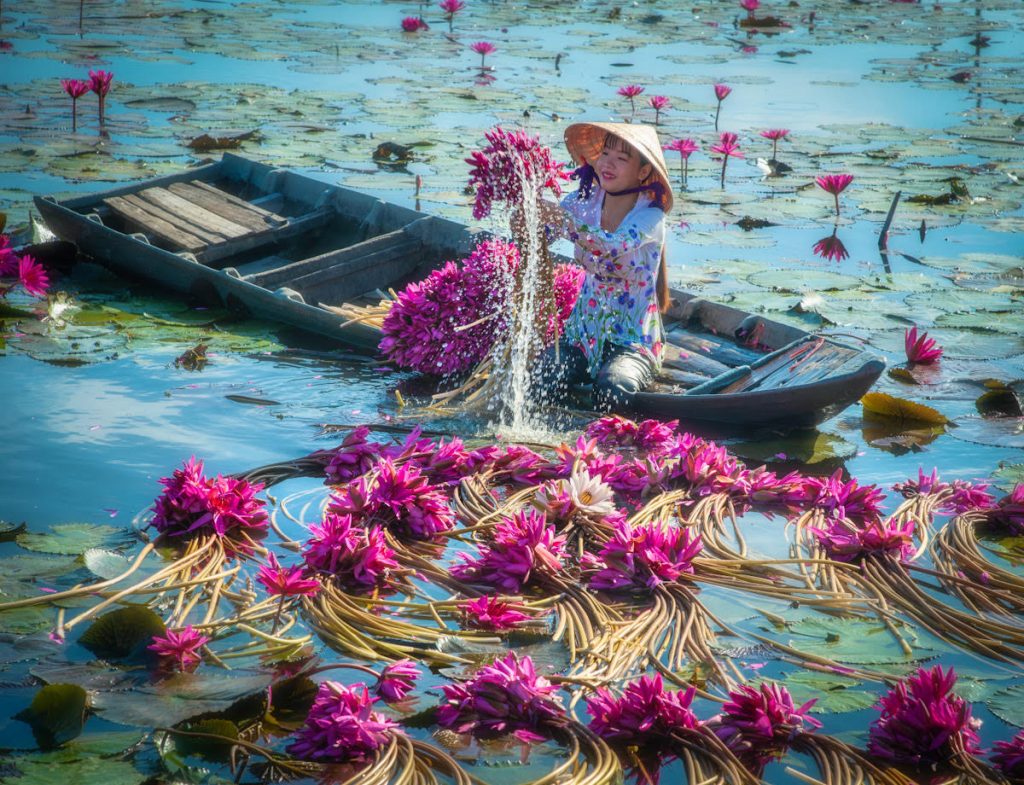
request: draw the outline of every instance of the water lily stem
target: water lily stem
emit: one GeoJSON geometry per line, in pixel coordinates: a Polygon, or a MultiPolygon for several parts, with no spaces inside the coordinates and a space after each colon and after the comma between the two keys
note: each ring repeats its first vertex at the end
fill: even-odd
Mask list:
{"type": "Polygon", "coordinates": [[[271,635],[275,635],[279,625],[287,595],[282,594],[280,598],[275,616],[273,621],[271,635]]]}

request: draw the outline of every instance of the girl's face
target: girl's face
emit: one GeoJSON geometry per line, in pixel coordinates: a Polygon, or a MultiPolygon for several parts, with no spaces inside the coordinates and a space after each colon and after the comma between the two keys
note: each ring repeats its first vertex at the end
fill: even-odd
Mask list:
{"type": "Polygon", "coordinates": [[[599,156],[593,165],[603,190],[615,192],[637,187],[651,174],[651,164],[645,164],[637,151],[627,143],[615,137],[611,137],[606,142],[599,156]]]}

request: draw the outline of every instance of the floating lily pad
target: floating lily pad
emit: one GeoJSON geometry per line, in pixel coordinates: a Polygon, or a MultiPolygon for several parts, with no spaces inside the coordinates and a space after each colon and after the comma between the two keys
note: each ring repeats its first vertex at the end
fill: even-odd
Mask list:
{"type": "Polygon", "coordinates": [[[30,706],[14,717],[29,724],[40,747],[45,749],[58,746],[80,735],[85,722],[85,713],[87,705],[87,693],[81,686],[70,684],[52,684],[44,687],[36,694],[30,706]]]}
{"type": "Polygon", "coordinates": [[[1024,448],[1024,418],[987,418],[976,416],[966,416],[953,420],[958,427],[949,430],[949,434],[955,438],[974,443],[1009,448],[1024,448]]]}
{"type": "Polygon", "coordinates": [[[802,269],[783,269],[779,270],[767,270],[747,276],[748,283],[776,291],[807,292],[840,291],[857,288],[861,283],[861,278],[825,270],[802,269]]]}
{"type": "Polygon", "coordinates": [[[1009,724],[1018,727],[1024,727],[1024,685],[1014,685],[995,694],[986,703],[987,707],[998,717],[1009,724]]]}
{"type": "Polygon", "coordinates": [[[176,751],[181,755],[186,756],[195,755],[209,760],[227,762],[230,757],[233,740],[237,740],[239,736],[239,730],[236,724],[226,719],[211,718],[192,723],[186,723],[182,730],[222,737],[226,740],[193,737],[181,735],[173,735],[176,751]]]}
{"type": "Polygon", "coordinates": [[[257,674],[233,676],[197,673],[193,674],[178,674],[157,684],[143,686],[130,692],[118,693],[97,693],[93,706],[105,719],[125,725],[150,728],[172,725],[201,714],[225,711],[239,699],[265,690],[271,679],[269,675],[257,674]]]}
{"type": "Polygon", "coordinates": [[[79,523],[55,524],[48,533],[25,532],[17,536],[17,542],[21,547],[38,552],[57,554],[83,554],[86,550],[119,541],[124,542],[131,536],[122,529],[103,524],[79,523]]]}
{"type": "Polygon", "coordinates": [[[1024,463],[1020,463],[1002,466],[991,474],[991,482],[997,487],[1010,494],[1015,486],[1024,482],[1024,463]]]}
{"type": "Polygon", "coordinates": [[[154,636],[163,634],[166,629],[161,617],[146,606],[134,605],[112,611],[98,618],[80,637],[79,643],[97,656],[104,659],[119,659],[143,655],[154,636]]]}
{"type": "Polygon", "coordinates": [[[816,700],[811,710],[812,714],[835,714],[846,713],[870,708],[876,704],[879,698],[878,693],[857,689],[858,681],[835,676],[804,671],[798,671],[788,675],[779,682],[788,689],[797,706],[813,699],[816,700]]]}
{"type": "Polygon", "coordinates": [[[22,774],[17,777],[9,776],[4,778],[7,785],[52,785],[56,782],[65,782],[77,785],[139,785],[149,778],[129,762],[89,756],[76,757],[83,753],[74,753],[75,759],[61,750],[56,752],[33,756],[22,756],[10,759],[9,763],[22,774]]]}
{"type": "Polygon", "coordinates": [[[933,655],[933,651],[923,648],[915,650],[915,656],[907,657],[886,627],[880,623],[855,619],[823,617],[809,617],[787,625],[792,636],[787,643],[797,649],[812,654],[828,657],[836,661],[849,664],[872,665],[907,663],[933,655]]]}
{"type": "Polygon", "coordinates": [[[79,566],[74,558],[57,558],[32,554],[20,554],[0,559],[0,575],[10,579],[49,579],[59,577],[75,570],[79,566]]]}
{"type": "Polygon", "coordinates": [[[869,392],[862,397],[861,401],[866,417],[870,416],[928,425],[942,425],[948,422],[947,418],[939,412],[931,407],[884,393],[876,392],[869,392]]]}
{"type": "Polygon", "coordinates": [[[815,431],[805,433],[799,432],[783,437],[751,442],[742,442],[729,445],[730,450],[749,462],[762,463],[784,461],[794,461],[809,465],[846,460],[856,454],[857,446],[837,435],[815,431]]]}

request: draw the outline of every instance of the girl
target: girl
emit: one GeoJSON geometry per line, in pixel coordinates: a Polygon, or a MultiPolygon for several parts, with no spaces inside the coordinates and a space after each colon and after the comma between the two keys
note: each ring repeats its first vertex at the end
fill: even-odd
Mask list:
{"type": "Polygon", "coordinates": [[[564,391],[571,385],[593,380],[595,405],[602,409],[630,409],[635,394],[651,382],[661,362],[663,339],[661,313],[669,304],[664,252],[666,213],[672,208],[673,198],[665,160],[653,126],[595,122],[570,125],[565,132],[566,149],[579,165],[580,189],[564,198],[559,206],[543,206],[548,238],[567,237],[575,244],[575,261],[586,270],[584,284],[558,344],[544,351],[537,366],[534,389],[564,391]]]}

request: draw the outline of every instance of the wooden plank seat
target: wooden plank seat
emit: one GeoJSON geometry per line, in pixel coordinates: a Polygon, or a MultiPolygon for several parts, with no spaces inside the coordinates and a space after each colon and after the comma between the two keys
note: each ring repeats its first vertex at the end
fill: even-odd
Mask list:
{"type": "Polygon", "coordinates": [[[284,225],[289,219],[246,201],[199,180],[194,181],[171,183],[167,190],[193,204],[234,223],[242,225],[252,231],[262,231],[269,227],[284,225]]]}

